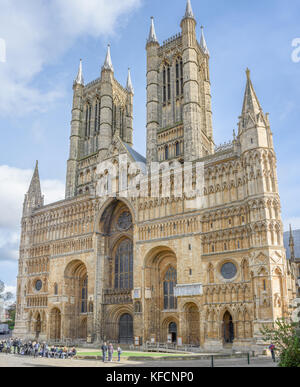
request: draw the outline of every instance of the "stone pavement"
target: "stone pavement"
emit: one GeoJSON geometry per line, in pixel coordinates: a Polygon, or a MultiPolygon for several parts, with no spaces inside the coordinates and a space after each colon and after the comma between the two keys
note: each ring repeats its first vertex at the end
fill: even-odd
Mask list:
{"type": "MultiPolygon", "coordinates": [[[[142,359],[139,361],[123,361],[120,363],[112,362],[114,363],[104,363],[100,361],[90,360],[70,360],[54,359],[36,358],[20,356],[0,354],[0,368],[7,367],[99,367],[103,368],[122,367],[127,367],[131,368],[144,367],[158,368],[165,367],[211,367],[211,361],[207,359],[206,360],[176,361],[172,360],[160,361],[143,361],[142,359]]],[[[256,358],[251,360],[250,366],[247,363],[247,359],[215,359],[214,363],[215,367],[276,367],[270,358],[256,358]]]]}

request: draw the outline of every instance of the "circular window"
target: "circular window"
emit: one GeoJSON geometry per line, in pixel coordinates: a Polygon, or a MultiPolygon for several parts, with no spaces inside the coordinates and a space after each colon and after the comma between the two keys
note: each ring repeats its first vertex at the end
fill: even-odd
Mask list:
{"type": "Polygon", "coordinates": [[[224,279],[231,279],[235,277],[237,273],[237,269],[235,265],[233,263],[229,262],[223,265],[221,269],[221,273],[224,279]]]}
{"type": "Polygon", "coordinates": [[[117,224],[119,229],[121,230],[125,230],[129,229],[132,224],[132,217],[129,211],[126,211],[121,214],[118,220],[118,222],[117,224]]]}
{"type": "Polygon", "coordinates": [[[42,289],[42,281],[41,280],[37,280],[35,284],[35,288],[38,292],[39,291],[42,289]]]}

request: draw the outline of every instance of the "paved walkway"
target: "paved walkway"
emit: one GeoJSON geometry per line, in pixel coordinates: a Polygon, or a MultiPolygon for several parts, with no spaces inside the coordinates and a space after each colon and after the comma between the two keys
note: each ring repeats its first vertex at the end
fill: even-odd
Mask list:
{"type": "MultiPolygon", "coordinates": [[[[171,360],[161,361],[143,361],[142,359],[139,361],[123,361],[120,363],[115,362],[111,363],[104,363],[100,361],[90,360],[66,360],[58,359],[36,358],[20,356],[0,354],[0,368],[7,367],[100,367],[104,368],[125,367],[133,368],[140,367],[149,367],[153,368],[170,367],[211,367],[211,360],[177,361],[171,360]]],[[[276,367],[270,358],[256,358],[251,360],[250,366],[247,363],[247,359],[215,359],[214,363],[215,367],[276,367]]]]}

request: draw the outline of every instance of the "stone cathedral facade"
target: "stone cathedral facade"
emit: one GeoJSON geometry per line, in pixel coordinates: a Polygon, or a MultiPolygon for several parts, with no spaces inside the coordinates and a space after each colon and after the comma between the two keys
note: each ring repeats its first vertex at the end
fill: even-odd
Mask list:
{"type": "MultiPolygon", "coordinates": [[[[210,56],[202,28],[200,41],[197,40],[197,24],[189,0],[181,24],[181,33],[160,44],[156,38],[153,18],[147,43],[147,152],[146,159],[133,149],[133,102],[134,92],[129,71],[126,87],[122,87],[115,78],[109,46],[100,77],[89,84],[84,84],[81,62],[73,88],[74,92],[65,200],[44,206],[37,165],[24,203],[17,291],[17,310],[15,336],[56,342],[86,340],[100,342],[104,340],[125,343],[173,343],[197,346],[204,350],[241,349],[257,349],[262,345],[260,330],[263,324],[271,324],[279,317],[288,316],[290,300],[296,297],[295,274],[292,265],[286,260],[276,168],[276,158],[268,115],[263,112],[247,70],[245,95],[237,132],[229,143],[216,148],[213,138],[209,61],[210,56]],[[128,164],[136,162],[148,169],[153,162],[181,165],[188,162],[204,165],[203,207],[193,208],[189,202],[191,198],[184,195],[177,197],[174,193],[174,169],[171,173],[171,194],[166,197],[151,197],[151,184],[147,185],[148,197],[123,197],[121,183],[113,195],[98,195],[97,182],[108,177],[110,170],[99,171],[99,164],[108,162],[119,170],[120,156],[127,156],[128,164]]],[[[131,183],[137,174],[128,170],[126,181],[131,183]]],[[[156,177],[160,188],[162,176],[159,172],[156,177]]],[[[192,185],[197,184],[192,167],[192,185]]]]}

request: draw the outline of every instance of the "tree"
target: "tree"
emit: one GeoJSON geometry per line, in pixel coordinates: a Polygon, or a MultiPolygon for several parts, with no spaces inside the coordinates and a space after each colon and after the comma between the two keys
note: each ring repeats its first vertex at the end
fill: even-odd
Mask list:
{"type": "Polygon", "coordinates": [[[296,333],[296,331],[298,324],[292,323],[285,319],[277,319],[273,327],[268,327],[264,326],[261,330],[263,336],[263,340],[274,345],[275,347],[275,351],[278,355],[280,359],[279,367],[300,367],[300,340],[296,333]]]}
{"type": "Polygon", "coordinates": [[[14,296],[11,292],[5,292],[5,286],[4,282],[0,280],[0,299],[1,299],[6,302],[12,300],[14,296]]]}
{"type": "Polygon", "coordinates": [[[11,305],[10,305],[8,309],[9,319],[7,322],[8,326],[9,324],[9,329],[12,330],[14,329],[15,323],[16,307],[16,303],[15,303],[11,305]]]}

